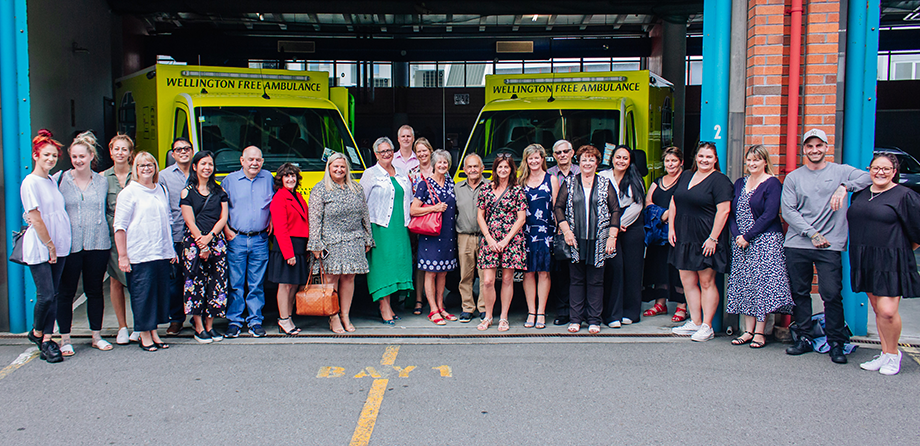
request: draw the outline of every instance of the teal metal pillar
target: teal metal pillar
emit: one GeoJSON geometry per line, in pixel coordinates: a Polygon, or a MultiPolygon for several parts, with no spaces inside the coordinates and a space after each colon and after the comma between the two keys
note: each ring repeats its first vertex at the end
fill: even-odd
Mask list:
{"type": "MultiPolygon", "coordinates": [[[[0,3],[0,100],[2,104],[2,125],[5,216],[4,222],[7,233],[7,258],[12,249],[11,234],[13,230],[18,230],[23,223],[19,185],[32,166],[30,146],[31,126],[28,69],[28,34],[26,12],[26,0],[5,0],[0,3]]],[[[35,288],[27,268],[7,261],[10,332],[24,332],[31,323],[34,304],[35,288]],[[34,296],[28,302],[26,296],[34,296]]]]}
{"type": "MultiPolygon", "coordinates": [[[[715,142],[720,163],[724,170],[728,159],[727,155],[729,104],[730,55],[732,8],[731,0],[704,0],[703,11],[703,66],[701,96],[700,140],[715,142]]],[[[721,302],[713,321],[713,331],[722,331],[722,307],[721,302]]],[[[694,153],[688,149],[687,153],[694,153]]],[[[720,282],[719,289],[723,289],[720,282]]]]}
{"type": "MultiPolygon", "coordinates": [[[[842,151],[844,163],[862,169],[870,164],[874,149],[878,47],[880,15],[880,0],[852,0],[848,2],[847,21],[847,36],[844,89],[844,102],[845,108],[842,151]]],[[[867,296],[863,293],[854,293],[851,286],[849,253],[843,255],[843,302],[846,321],[854,335],[863,336],[867,335],[868,309],[867,296]]]]}

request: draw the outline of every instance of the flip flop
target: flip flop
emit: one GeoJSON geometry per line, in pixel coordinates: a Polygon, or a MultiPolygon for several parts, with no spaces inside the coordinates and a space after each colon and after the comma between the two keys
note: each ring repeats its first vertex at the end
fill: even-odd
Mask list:
{"type": "Polygon", "coordinates": [[[113,348],[112,344],[108,342],[103,339],[99,339],[97,340],[92,342],[91,346],[98,349],[102,351],[108,351],[113,349],[113,348]]]}

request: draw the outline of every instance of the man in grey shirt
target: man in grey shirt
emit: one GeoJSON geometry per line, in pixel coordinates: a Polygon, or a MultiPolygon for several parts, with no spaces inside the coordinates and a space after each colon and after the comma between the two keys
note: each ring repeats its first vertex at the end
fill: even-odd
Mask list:
{"type": "MultiPolygon", "coordinates": [[[[160,171],[158,183],[165,187],[168,192],[170,208],[170,220],[175,250],[177,255],[181,259],[182,242],[185,229],[185,223],[182,216],[179,202],[181,192],[187,183],[191,163],[193,147],[187,138],[179,137],[174,140],[170,154],[175,160],[174,164],[160,171]]],[[[172,264],[171,279],[169,290],[170,297],[169,312],[170,324],[165,334],[172,336],[179,334],[186,319],[184,310],[183,291],[183,279],[181,271],[181,262],[172,264]]]]}
{"type": "MultiPolygon", "coordinates": [[[[556,318],[553,325],[565,325],[570,322],[569,311],[570,307],[569,298],[569,287],[570,283],[569,268],[565,259],[555,259],[551,273],[552,293],[556,300],[556,318]]],[[[574,148],[568,140],[558,140],[553,146],[553,155],[556,165],[548,169],[548,173],[557,177],[561,189],[564,185],[567,178],[581,173],[578,165],[572,164],[574,156],[574,148]]]]}
{"type": "Polygon", "coordinates": [[[813,326],[811,290],[813,270],[817,271],[819,293],[824,303],[825,313],[825,332],[830,348],[830,357],[833,362],[843,364],[847,362],[843,345],[850,339],[845,325],[841,291],[842,287],[842,251],[846,250],[847,236],[846,203],[847,193],[863,189],[871,184],[870,174],[850,166],[826,161],[828,142],[824,130],[812,129],[803,136],[804,165],[785,176],[782,195],[782,216],[789,226],[784,243],[787,270],[794,303],[794,330],[798,336],[797,342],[786,350],[786,354],[799,355],[813,350],[811,334],[813,326]]]}
{"type": "Polygon", "coordinates": [[[466,180],[461,181],[454,186],[456,201],[457,216],[456,227],[458,234],[458,257],[460,269],[459,291],[461,295],[462,305],[462,311],[458,321],[468,323],[472,319],[473,313],[478,308],[481,318],[485,316],[485,304],[481,296],[477,304],[472,291],[477,268],[476,264],[479,247],[479,240],[481,233],[477,220],[478,204],[477,196],[481,189],[490,183],[482,178],[482,174],[484,167],[480,156],[474,153],[465,156],[463,169],[467,176],[466,180]]]}

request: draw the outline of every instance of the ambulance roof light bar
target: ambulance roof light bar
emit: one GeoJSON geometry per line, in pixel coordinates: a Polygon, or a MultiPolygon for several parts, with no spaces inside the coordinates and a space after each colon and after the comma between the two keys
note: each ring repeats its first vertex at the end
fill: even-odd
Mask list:
{"type": "Polygon", "coordinates": [[[180,75],[187,77],[202,77],[225,78],[238,78],[247,79],[270,80],[309,81],[311,77],[300,75],[283,75],[269,74],[245,73],[213,72],[201,71],[183,70],[180,75]]]}
{"type": "Polygon", "coordinates": [[[536,84],[559,83],[592,82],[624,82],[629,79],[625,76],[608,76],[604,77],[576,77],[554,78],[516,78],[504,79],[504,84],[536,84]]]}

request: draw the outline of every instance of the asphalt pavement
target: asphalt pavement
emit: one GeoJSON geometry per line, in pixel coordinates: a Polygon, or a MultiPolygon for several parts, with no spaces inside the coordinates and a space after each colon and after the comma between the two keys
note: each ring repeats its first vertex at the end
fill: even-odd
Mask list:
{"type": "MultiPolygon", "coordinates": [[[[76,357],[51,365],[35,357],[16,369],[0,371],[0,443],[89,445],[160,444],[462,445],[523,444],[920,444],[920,433],[915,426],[920,370],[917,360],[905,354],[900,375],[889,377],[861,370],[857,363],[870,359],[876,350],[863,347],[852,354],[848,365],[835,365],[824,355],[786,356],[782,344],[772,343],[762,350],[730,345],[726,336],[699,345],[684,338],[610,338],[590,340],[557,338],[405,339],[354,340],[344,343],[304,338],[228,340],[201,346],[188,339],[174,339],[170,349],[147,353],[132,345],[104,353],[79,344],[76,357]]],[[[18,339],[0,339],[0,361],[9,365],[31,346],[18,339]]]]}

